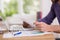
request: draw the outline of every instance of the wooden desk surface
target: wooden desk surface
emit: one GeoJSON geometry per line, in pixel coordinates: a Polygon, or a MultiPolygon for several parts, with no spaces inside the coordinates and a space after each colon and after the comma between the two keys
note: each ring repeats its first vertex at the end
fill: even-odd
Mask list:
{"type": "Polygon", "coordinates": [[[3,38],[3,37],[2,33],[0,36],[0,40],[55,40],[53,34],[48,34],[44,35],[40,36],[42,35],[38,36],[31,36],[27,37],[29,36],[22,37],[10,38],[3,38]]]}

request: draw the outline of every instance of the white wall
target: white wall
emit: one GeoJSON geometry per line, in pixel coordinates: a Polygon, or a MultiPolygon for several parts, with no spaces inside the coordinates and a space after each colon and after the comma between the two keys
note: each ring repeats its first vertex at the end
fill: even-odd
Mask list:
{"type": "MultiPolygon", "coordinates": [[[[43,15],[42,13],[43,17],[44,17],[49,13],[52,2],[51,4],[51,0],[42,0],[42,11],[43,15]]],[[[55,24],[53,25],[58,24],[58,22],[56,18],[52,24],[55,24]]]]}
{"type": "Polygon", "coordinates": [[[49,0],[42,0],[42,7],[43,17],[45,17],[47,15],[50,10],[51,5],[51,1],[49,0]]]}

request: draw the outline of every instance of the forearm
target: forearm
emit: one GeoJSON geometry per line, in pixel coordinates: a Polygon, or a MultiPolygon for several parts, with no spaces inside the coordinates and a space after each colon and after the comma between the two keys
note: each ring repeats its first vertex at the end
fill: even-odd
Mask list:
{"type": "Polygon", "coordinates": [[[55,32],[60,33],[60,25],[49,25],[52,27],[54,33],[55,32]]]}

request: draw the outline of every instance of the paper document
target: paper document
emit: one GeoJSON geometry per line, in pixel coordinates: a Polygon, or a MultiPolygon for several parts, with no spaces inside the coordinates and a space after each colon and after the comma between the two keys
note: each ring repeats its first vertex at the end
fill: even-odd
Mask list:
{"type": "Polygon", "coordinates": [[[43,35],[47,33],[40,32],[33,30],[35,31],[21,31],[21,33],[17,32],[13,32],[12,34],[12,32],[3,34],[3,38],[8,38],[17,37],[28,36],[34,36],[43,35]],[[18,34],[15,34],[16,33],[18,34]]]}

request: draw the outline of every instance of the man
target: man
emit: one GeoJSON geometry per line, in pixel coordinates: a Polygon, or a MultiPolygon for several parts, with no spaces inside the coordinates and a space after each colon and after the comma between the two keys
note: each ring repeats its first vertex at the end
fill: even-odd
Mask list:
{"type": "Polygon", "coordinates": [[[48,15],[44,18],[39,21],[41,22],[37,22],[36,20],[35,24],[38,30],[45,32],[60,32],[60,25],[51,25],[50,25],[55,18],[56,17],[57,17],[59,24],[60,24],[60,0],[51,0],[52,2],[51,10],[50,11],[48,15]]]}

